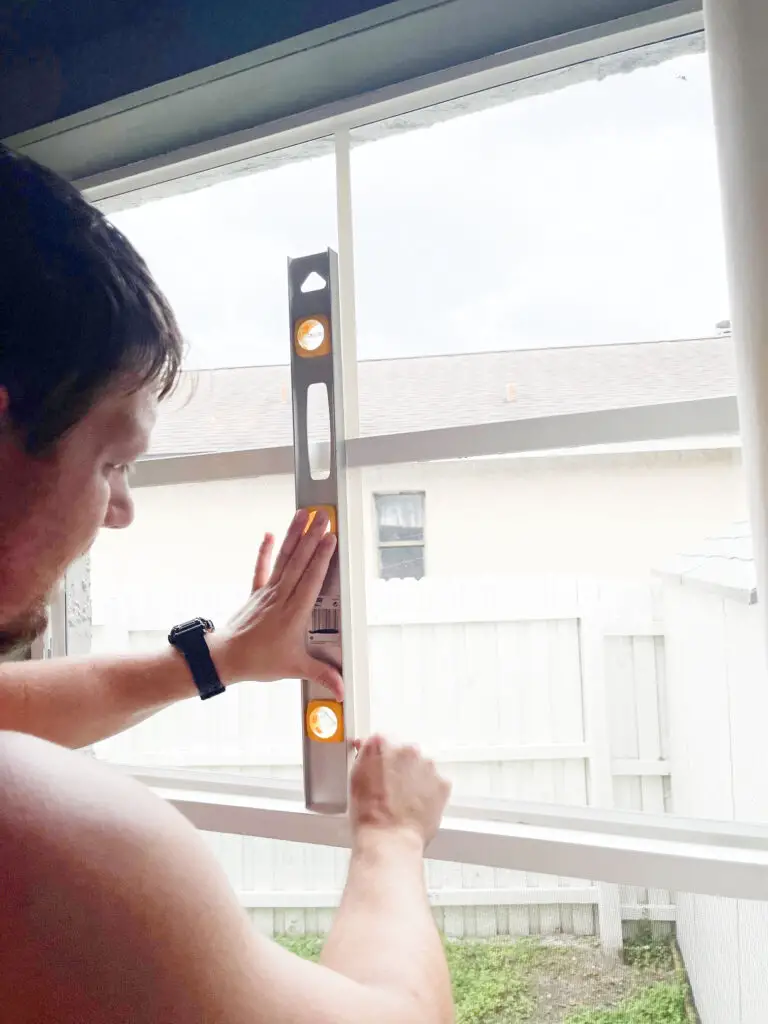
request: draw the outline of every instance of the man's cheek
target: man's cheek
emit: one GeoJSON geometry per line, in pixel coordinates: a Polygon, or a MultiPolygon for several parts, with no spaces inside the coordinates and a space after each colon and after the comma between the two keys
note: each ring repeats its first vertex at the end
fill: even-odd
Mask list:
{"type": "Polygon", "coordinates": [[[91,547],[103,523],[107,505],[108,493],[104,488],[92,487],[80,493],[80,498],[74,498],[71,507],[71,514],[60,521],[61,527],[60,541],[62,550],[65,550],[69,562],[87,552],[91,547]]]}

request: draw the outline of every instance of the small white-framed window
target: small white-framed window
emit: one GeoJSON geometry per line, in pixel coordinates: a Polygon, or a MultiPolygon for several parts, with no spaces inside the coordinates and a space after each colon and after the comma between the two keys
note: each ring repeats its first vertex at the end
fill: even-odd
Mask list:
{"type": "Polygon", "coordinates": [[[425,493],[416,491],[384,493],[374,495],[376,522],[376,533],[378,576],[382,579],[422,578],[425,574],[425,531],[424,527],[425,493]]]}

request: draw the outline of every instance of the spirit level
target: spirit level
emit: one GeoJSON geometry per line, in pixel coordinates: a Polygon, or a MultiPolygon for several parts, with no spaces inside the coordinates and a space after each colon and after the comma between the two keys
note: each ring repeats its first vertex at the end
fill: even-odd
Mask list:
{"type": "MultiPolygon", "coordinates": [[[[329,516],[329,528],[337,534],[338,543],[309,624],[307,643],[310,653],[342,669],[342,623],[339,549],[347,542],[337,514],[343,502],[344,476],[340,441],[344,435],[341,377],[341,348],[339,334],[338,275],[336,252],[329,251],[288,261],[288,267],[296,505],[315,514],[323,509],[329,516]],[[319,470],[310,457],[308,396],[311,385],[323,385],[327,391],[330,443],[326,464],[319,470]]],[[[346,686],[344,702],[337,702],[318,684],[302,680],[302,722],[305,805],[312,810],[329,814],[346,812],[347,805],[349,754],[351,731],[351,684],[346,686]]]]}

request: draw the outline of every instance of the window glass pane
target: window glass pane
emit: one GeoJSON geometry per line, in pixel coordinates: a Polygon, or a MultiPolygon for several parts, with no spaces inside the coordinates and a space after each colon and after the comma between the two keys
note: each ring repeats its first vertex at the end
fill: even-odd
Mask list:
{"type": "MultiPolygon", "coordinates": [[[[144,257],[175,310],[188,345],[183,378],[176,393],[162,405],[150,452],[151,458],[204,454],[293,444],[289,358],[287,259],[335,247],[335,164],[330,139],[274,154],[244,169],[231,167],[217,183],[180,184],[180,193],[111,215],[144,257]]],[[[92,552],[94,649],[106,652],[165,649],[170,626],[196,616],[210,617],[220,629],[248,598],[257,550],[265,531],[274,533],[279,544],[295,509],[294,482],[290,474],[241,478],[211,466],[211,478],[200,482],[134,487],[135,521],[129,530],[103,531],[92,552]]],[[[245,771],[259,776],[281,768],[299,772],[301,711],[297,681],[265,685],[245,683],[206,703],[192,697],[98,747],[96,756],[132,764],[245,771]]]]}
{"type": "MultiPolygon", "coordinates": [[[[601,800],[610,806],[715,818],[768,819],[761,724],[768,711],[737,438],[714,437],[660,444],[632,444],[522,456],[368,468],[362,471],[368,618],[372,727],[422,744],[451,776],[458,794],[579,803],[601,800]],[[601,798],[593,786],[595,727],[609,734],[610,764],[601,798]],[[424,510],[429,501],[429,573],[425,579],[424,510]],[[587,720],[597,706],[600,721],[587,720]]],[[[137,489],[137,522],[129,531],[105,533],[93,552],[95,637],[97,649],[115,651],[165,645],[168,627],[191,616],[208,615],[220,626],[248,593],[252,560],[264,530],[281,533],[293,510],[293,480],[285,474],[137,489]]],[[[361,401],[374,394],[389,416],[395,396],[426,417],[419,426],[453,425],[478,419],[475,398],[462,407],[464,394],[493,393],[498,416],[560,413],[735,393],[729,336],[607,344],[596,328],[595,344],[501,353],[525,364],[540,405],[519,404],[524,374],[509,382],[492,363],[473,377],[465,367],[449,379],[430,354],[404,361],[400,378],[386,359],[361,363],[361,401]]],[[[297,685],[242,683],[214,702],[189,700],[99,748],[99,755],[124,762],[250,771],[300,767],[300,717],[297,685]]],[[[257,434],[256,425],[274,422],[254,398],[274,368],[199,369],[197,389],[169,427],[157,455],[290,441],[290,391],[286,372],[280,398],[285,433],[257,434]]],[[[615,82],[671,71],[666,63],[564,88],[600,90],[615,82]]],[[[417,424],[409,419],[380,420],[377,429],[404,429],[417,424]]],[[[683,57],[694,79],[702,55],[683,57]]],[[[365,203],[356,229],[365,248],[365,203]]],[[[274,250],[284,270],[285,244],[274,250]]],[[[547,91],[511,107],[548,98],[547,91]]],[[[659,234],[659,249],[667,253],[670,242],[659,234]]],[[[294,172],[290,164],[263,175],[294,172]]],[[[368,350],[361,318],[361,352],[368,350]]],[[[716,216],[705,203],[703,220],[716,216]]]]}
{"type": "MultiPolygon", "coordinates": [[[[243,605],[250,592],[256,549],[265,532],[272,531],[280,540],[295,510],[293,476],[284,475],[139,488],[135,489],[136,520],[129,530],[102,532],[92,552],[93,648],[97,653],[165,650],[170,626],[198,616],[210,618],[219,629],[243,605]]],[[[261,777],[275,767],[299,772],[301,760],[301,718],[299,686],[295,680],[276,683],[241,683],[229,688],[225,694],[203,702],[195,695],[96,747],[97,756],[111,761],[139,765],[243,771],[261,777]]]]}
{"type": "Polygon", "coordinates": [[[708,67],[700,36],[626,53],[354,130],[352,153],[361,433],[371,434],[505,420],[735,393],[732,354],[717,325],[729,317],[708,67]],[[678,339],[706,339],[681,347],[678,339]]]}
{"type": "Polygon", "coordinates": [[[378,520],[378,535],[381,543],[404,541],[422,541],[424,526],[424,500],[422,494],[389,494],[375,496],[376,508],[378,520]]]}
{"type": "MultiPolygon", "coordinates": [[[[768,773],[754,707],[768,711],[768,680],[763,664],[760,607],[752,604],[754,580],[738,439],[722,439],[716,444],[626,445],[521,456],[368,467],[362,473],[364,495],[407,488],[422,491],[429,508],[429,571],[422,580],[377,579],[374,566],[366,574],[371,728],[424,747],[453,781],[456,795],[587,805],[716,819],[768,821],[768,773]],[[594,737],[604,737],[610,756],[601,761],[594,737]]],[[[404,549],[393,546],[379,552],[396,558],[404,549]]]]}
{"type": "Polygon", "coordinates": [[[229,168],[221,181],[112,214],[111,219],[125,233],[145,259],[175,311],[188,346],[184,365],[197,373],[187,375],[175,395],[163,405],[150,450],[155,457],[292,444],[291,400],[290,396],[287,259],[336,247],[335,198],[335,163],[330,139],[270,155],[241,173],[229,168]]]}
{"type": "Polygon", "coordinates": [[[381,574],[381,579],[421,578],[424,574],[424,546],[407,546],[397,545],[389,547],[382,547],[379,551],[381,574]]]}
{"type": "MultiPolygon", "coordinates": [[[[659,442],[612,444],[539,453],[365,469],[365,487],[376,491],[423,490],[429,506],[429,574],[420,582],[367,578],[373,726],[423,743],[452,776],[457,792],[724,818],[768,820],[761,749],[750,708],[764,707],[768,690],[763,658],[738,438],[715,436],[659,442]],[[608,739],[601,788],[595,786],[595,736],[608,739]]],[[[372,434],[609,410],[736,395],[707,63],[700,37],[622,55],[356,131],[353,158],[361,433],[372,434]]]]}

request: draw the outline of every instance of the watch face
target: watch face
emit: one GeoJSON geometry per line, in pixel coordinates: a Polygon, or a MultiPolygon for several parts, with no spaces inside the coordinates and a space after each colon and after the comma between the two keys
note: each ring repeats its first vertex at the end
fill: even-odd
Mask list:
{"type": "Polygon", "coordinates": [[[176,637],[186,632],[201,629],[206,632],[210,632],[214,631],[214,626],[211,620],[200,618],[196,618],[173,627],[171,631],[171,635],[176,637]]]}

